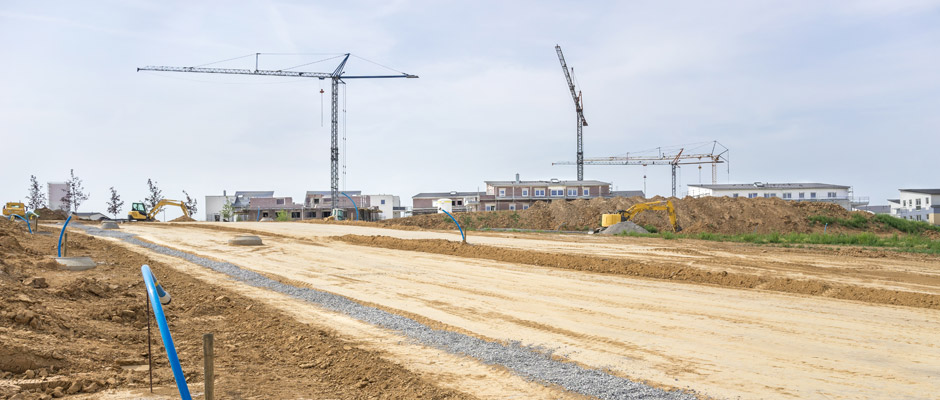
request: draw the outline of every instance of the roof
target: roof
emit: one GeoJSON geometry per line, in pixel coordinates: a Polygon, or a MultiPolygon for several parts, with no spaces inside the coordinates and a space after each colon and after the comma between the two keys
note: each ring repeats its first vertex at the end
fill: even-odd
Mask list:
{"type": "Polygon", "coordinates": [[[273,197],[275,191],[235,191],[235,197],[238,197],[242,196],[251,198],[254,197],[273,197]]]}
{"type": "Polygon", "coordinates": [[[940,189],[900,189],[900,191],[919,193],[925,194],[929,194],[933,195],[940,194],[940,189]]]}
{"type": "Polygon", "coordinates": [[[774,183],[754,182],[756,183],[736,184],[688,184],[689,187],[697,187],[716,190],[732,190],[755,189],[843,189],[848,189],[849,186],[820,183],[774,183]]]}
{"type": "Polygon", "coordinates": [[[453,191],[451,192],[429,192],[416,194],[411,198],[446,198],[453,197],[476,196],[482,193],[477,191],[469,192],[459,192],[453,191]]]}
{"type": "MultiPolygon", "coordinates": [[[[328,190],[326,191],[306,191],[306,196],[317,195],[327,196],[331,196],[332,192],[328,190]]],[[[344,193],[351,196],[361,196],[361,191],[340,191],[341,194],[344,193]]]]}
{"type": "Polygon", "coordinates": [[[607,186],[611,185],[610,183],[594,180],[551,180],[547,181],[484,181],[485,184],[492,186],[549,186],[553,185],[564,186],[594,186],[598,185],[603,186],[607,186]]]}
{"type": "Polygon", "coordinates": [[[898,204],[900,203],[900,199],[888,199],[886,200],[890,203],[898,203],[898,204]]]}
{"type": "Polygon", "coordinates": [[[611,197],[645,197],[644,192],[639,190],[628,190],[626,191],[611,191],[610,194],[611,197]]]}

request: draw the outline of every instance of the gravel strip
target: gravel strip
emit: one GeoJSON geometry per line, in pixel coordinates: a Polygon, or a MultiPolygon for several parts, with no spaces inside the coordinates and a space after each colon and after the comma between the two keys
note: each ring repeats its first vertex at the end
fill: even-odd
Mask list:
{"type": "Polygon", "coordinates": [[[139,240],[132,234],[81,225],[76,225],[91,235],[119,238],[131,244],[147,248],[161,254],[177,257],[227,275],[249,285],[271,290],[315,304],[326,309],[344,314],[364,322],[392,330],[418,343],[440,349],[451,353],[469,356],[487,364],[500,365],[527,379],[546,384],[558,385],[570,391],[603,399],[698,399],[693,393],[680,391],[666,391],[606,373],[602,370],[584,368],[576,364],[552,359],[550,350],[522,345],[518,342],[503,344],[486,341],[460,333],[442,330],[436,330],[411,319],[372,307],[365,306],[342,296],[309,288],[300,288],[279,282],[226,262],[219,262],[139,240]]]}

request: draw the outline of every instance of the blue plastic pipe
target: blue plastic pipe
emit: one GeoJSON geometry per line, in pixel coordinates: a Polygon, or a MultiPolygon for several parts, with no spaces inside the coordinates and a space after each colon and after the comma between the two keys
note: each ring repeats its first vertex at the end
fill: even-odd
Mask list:
{"type": "Polygon", "coordinates": [[[16,214],[13,214],[11,217],[12,220],[12,217],[16,217],[21,219],[25,221],[27,224],[28,229],[30,234],[32,234],[30,223],[28,220],[29,219],[23,218],[23,217],[16,214]]]}
{"type": "Polygon", "coordinates": [[[462,242],[466,242],[465,234],[460,225],[454,217],[454,216],[442,208],[441,210],[449,216],[451,217],[451,218],[458,227],[462,236],[462,242]]]}
{"type": "Polygon", "coordinates": [[[62,252],[61,252],[63,236],[66,230],[66,228],[72,217],[72,215],[70,214],[63,226],[60,232],[60,236],[59,238],[57,251],[58,257],[62,257],[62,252]]]}
{"type": "Polygon", "coordinates": [[[359,211],[358,207],[351,197],[346,194],[347,193],[341,192],[341,194],[342,194],[348,198],[353,204],[355,209],[356,209],[355,220],[358,220],[359,215],[359,211]]]}
{"type": "Polygon", "coordinates": [[[148,265],[142,265],[141,269],[146,288],[163,343],[166,350],[168,359],[182,400],[191,400],[191,396],[188,388],[168,326],[161,303],[161,299],[167,297],[165,291],[157,284],[156,279],[148,265]],[[159,295],[163,292],[163,296],[159,295]]]}

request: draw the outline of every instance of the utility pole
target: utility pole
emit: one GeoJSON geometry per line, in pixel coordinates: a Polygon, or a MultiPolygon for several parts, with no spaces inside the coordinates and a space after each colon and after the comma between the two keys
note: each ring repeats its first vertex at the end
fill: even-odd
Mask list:
{"type": "Polygon", "coordinates": [[[338,108],[339,84],[348,79],[404,78],[418,78],[417,75],[403,73],[396,75],[368,75],[352,76],[344,75],[343,69],[351,54],[345,53],[340,63],[332,73],[320,72],[310,72],[279,70],[262,70],[258,68],[258,61],[261,53],[255,53],[255,69],[239,69],[217,68],[154,66],[149,66],[137,68],[138,71],[179,72],[247,75],[308,78],[316,78],[321,80],[330,79],[332,84],[331,103],[331,147],[330,151],[331,169],[331,208],[335,210],[339,193],[339,159],[338,136],[338,108]]]}

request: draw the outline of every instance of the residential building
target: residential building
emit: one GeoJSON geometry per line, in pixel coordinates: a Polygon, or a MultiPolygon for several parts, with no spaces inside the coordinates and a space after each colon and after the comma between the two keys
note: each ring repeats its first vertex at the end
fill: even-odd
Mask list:
{"type": "Polygon", "coordinates": [[[587,199],[610,196],[610,183],[593,180],[565,180],[553,179],[546,181],[521,181],[517,173],[515,181],[485,181],[486,187],[486,193],[480,196],[479,201],[484,211],[507,210],[525,210],[538,201],[563,201],[579,199],[587,199]]]}
{"type": "Polygon", "coordinates": [[[48,194],[48,199],[49,203],[48,208],[54,210],[58,209],[61,210],[68,211],[62,199],[68,192],[68,184],[65,182],[47,182],[48,194]]]}
{"type": "Polygon", "coordinates": [[[232,204],[233,210],[232,220],[250,220],[247,216],[250,199],[255,197],[264,198],[270,198],[274,196],[274,191],[236,191],[233,196],[227,195],[227,191],[223,191],[223,195],[219,196],[206,196],[205,209],[206,217],[206,221],[222,221],[221,211],[226,203],[232,204]]]}
{"type": "Polygon", "coordinates": [[[436,201],[444,199],[451,199],[451,210],[454,212],[467,212],[480,211],[479,206],[479,199],[482,192],[464,192],[453,191],[449,192],[436,192],[420,193],[412,197],[413,202],[412,209],[412,214],[416,215],[438,213],[438,209],[435,205],[436,201]]]}
{"type": "Polygon", "coordinates": [[[688,195],[692,197],[708,197],[759,198],[780,198],[784,200],[821,202],[835,203],[849,210],[855,207],[869,204],[867,198],[853,198],[852,193],[852,188],[848,186],[820,183],[773,183],[756,182],[745,184],[688,184],[688,195]]]}
{"type": "Polygon", "coordinates": [[[940,189],[900,189],[900,207],[897,214],[898,217],[910,220],[928,222],[934,225],[940,225],[940,189]]]}
{"type": "Polygon", "coordinates": [[[416,215],[438,213],[441,208],[456,212],[492,211],[501,210],[525,210],[539,201],[564,201],[602,197],[644,197],[643,191],[610,191],[611,183],[592,180],[566,180],[552,179],[545,181],[522,181],[517,173],[515,181],[485,181],[486,190],[473,192],[434,192],[420,193],[412,197],[413,203],[412,214],[416,215]]]}
{"type": "Polygon", "coordinates": [[[376,195],[367,195],[370,206],[376,209],[380,212],[376,215],[376,219],[380,220],[396,218],[401,218],[404,210],[400,203],[400,198],[401,197],[387,194],[380,194],[376,195]]]}
{"type": "Polygon", "coordinates": [[[890,209],[890,214],[896,216],[897,216],[901,207],[901,204],[900,199],[887,199],[890,209]]]}

